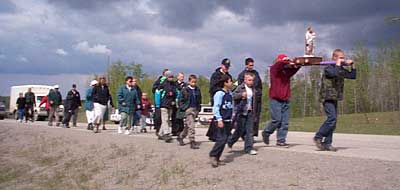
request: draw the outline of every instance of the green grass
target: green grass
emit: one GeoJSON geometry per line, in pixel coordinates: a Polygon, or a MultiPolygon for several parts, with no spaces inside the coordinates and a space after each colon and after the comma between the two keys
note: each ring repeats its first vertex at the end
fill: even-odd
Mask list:
{"type": "MultiPolygon", "coordinates": [[[[338,121],[336,131],[338,133],[365,134],[390,135],[400,135],[400,112],[379,112],[375,113],[338,115],[338,121]]],[[[325,116],[321,117],[290,118],[289,130],[294,131],[315,132],[321,125],[325,121],[326,117],[325,116]]]]}

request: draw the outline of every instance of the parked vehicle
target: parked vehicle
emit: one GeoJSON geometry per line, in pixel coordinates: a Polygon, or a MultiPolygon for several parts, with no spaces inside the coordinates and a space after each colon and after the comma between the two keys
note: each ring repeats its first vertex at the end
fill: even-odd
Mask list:
{"type": "MultiPolygon", "coordinates": [[[[44,120],[48,118],[48,113],[46,109],[45,110],[45,105],[43,105],[39,107],[39,105],[43,97],[48,95],[49,92],[52,87],[53,86],[43,85],[23,85],[19,86],[13,86],[11,87],[10,98],[10,104],[9,111],[14,114],[15,118],[17,114],[16,115],[17,107],[16,102],[19,96],[19,92],[25,94],[28,90],[28,88],[31,88],[33,93],[35,94],[36,100],[36,105],[34,109],[34,119],[37,120],[44,120]]],[[[64,109],[63,105],[60,105],[56,113],[60,116],[60,120],[63,116],[64,109]]]]}
{"type": "Polygon", "coordinates": [[[7,115],[5,106],[4,102],[0,102],[0,120],[4,120],[2,119],[6,118],[7,115]]]}
{"type": "Polygon", "coordinates": [[[207,104],[203,104],[197,118],[198,122],[202,125],[208,125],[212,122],[213,116],[212,106],[211,106],[207,104]]]}

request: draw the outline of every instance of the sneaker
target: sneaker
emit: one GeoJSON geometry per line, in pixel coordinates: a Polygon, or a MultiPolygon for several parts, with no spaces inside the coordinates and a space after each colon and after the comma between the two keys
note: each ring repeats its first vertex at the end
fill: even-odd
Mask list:
{"type": "Polygon", "coordinates": [[[184,146],[185,144],[183,140],[183,139],[178,137],[177,139],[178,143],[180,146],[184,146]]]}
{"type": "Polygon", "coordinates": [[[218,158],[217,159],[218,165],[221,166],[226,165],[225,161],[223,161],[218,158]]]}
{"type": "Polygon", "coordinates": [[[73,124],[73,127],[77,127],[77,125],[75,124],[73,124]]]}
{"type": "Polygon", "coordinates": [[[324,147],[326,151],[330,151],[335,152],[338,150],[337,148],[332,146],[333,145],[323,144],[324,147]]]}
{"type": "Polygon", "coordinates": [[[139,131],[142,133],[147,133],[147,130],[144,128],[139,131]]]}
{"type": "Polygon", "coordinates": [[[212,167],[214,168],[218,167],[218,161],[216,157],[210,157],[210,162],[212,167]]]}
{"type": "Polygon", "coordinates": [[[130,130],[125,130],[125,134],[124,132],[125,135],[130,135],[131,134],[130,130]]]}
{"type": "Polygon", "coordinates": [[[257,155],[257,151],[253,150],[251,150],[247,153],[250,155],[257,155]]]}
{"type": "Polygon", "coordinates": [[[195,141],[191,141],[190,144],[190,148],[193,149],[199,149],[199,147],[195,141]]]}
{"type": "Polygon", "coordinates": [[[323,146],[322,139],[316,138],[313,139],[313,140],[315,144],[318,149],[318,150],[323,151],[325,150],[325,147],[323,146]]]}
{"type": "Polygon", "coordinates": [[[108,130],[107,129],[104,125],[102,129],[104,130],[108,130]]]}
{"type": "Polygon", "coordinates": [[[92,123],[89,123],[87,127],[87,130],[91,130],[92,123]]]}
{"type": "Polygon", "coordinates": [[[265,134],[265,132],[262,132],[263,142],[267,145],[269,145],[269,135],[265,134]]]}
{"type": "Polygon", "coordinates": [[[122,134],[122,127],[118,127],[118,134],[122,134]]]}
{"type": "Polygon", "coordinates": [[[281,147],[288,148],[289,146],[290,145],[284,142],[278,142],[277,141],[276,146],[281,147]]]}
{"type": "Polygon", "coordinates": [[[59,127],[60,125],[59,121],[57,124],[56,122],[56,126],[59,127]]]}

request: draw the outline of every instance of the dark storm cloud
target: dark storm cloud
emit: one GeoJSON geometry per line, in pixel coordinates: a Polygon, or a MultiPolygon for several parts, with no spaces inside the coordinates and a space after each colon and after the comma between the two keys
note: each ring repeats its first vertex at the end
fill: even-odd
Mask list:
{"type": "Polygon", "coordinates": [[[15,12],[17,7],[16,6],[12,1],[8,0],[2,0],[0,3],[0,13],[10,13],[15,12]]]}
{"type": "Polygon", "coordinates": [[[339,24],[349,22],[356,20],[362,20],[367,17],[386,16],[391,13],[400,13],[400,1],[385,0],[381,1],[376,1],[354,0],[350,1],[344,0],[329,1],[323,0],[307,0],[303,1],[293,0],[288,0],[286,1],[252,1],[251,10],[251,20],[256,25],[266,25],[270,24],[279,25],[291,22],[308,22],[320,24],[339,24]]]}
{"type": "Polygon", "coordinates": [[[159,9],[160,16],[161,22],[169,27],[185,29],[195,29],[201,27],[203,24],[215,10],[218,7],[215,1],[209,1],[187,0],[183,1],[179,0],[169,0],[167,1],[153,1],[159,9]]]}
{"type": "Polygon", "coordinates": [[[119,2],[123,0],[48,0],[48,1],[50,4],[54,4],[60,6],[65,6],[73,9],[82,10],[87,10],[106,9],[111,4],[119,2]]]}

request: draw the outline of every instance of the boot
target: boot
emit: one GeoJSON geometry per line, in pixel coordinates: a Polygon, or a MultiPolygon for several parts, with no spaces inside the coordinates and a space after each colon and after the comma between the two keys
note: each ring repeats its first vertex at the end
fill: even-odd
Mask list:
{"type": "Polygon", "coordinates": [[[199,149],[199,148],[196,142],[195,141],[191,141],[190,144],[190,148],[193,149],[199,149]]]}
{"type": "Polygon", "coordinates": [[[184,146],[185,144],[182,138],[178,137],[177,139],[178,143],[180,146],[184,146]]]}

